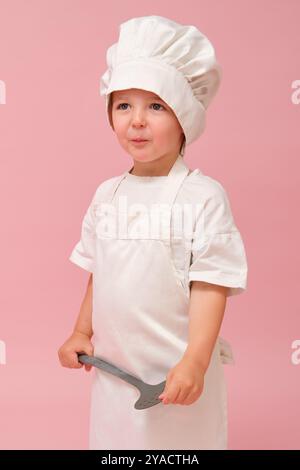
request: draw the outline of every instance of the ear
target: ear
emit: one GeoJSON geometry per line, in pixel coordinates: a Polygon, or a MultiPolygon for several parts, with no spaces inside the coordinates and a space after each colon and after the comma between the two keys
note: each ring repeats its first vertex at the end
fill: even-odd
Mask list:
{"type": "Polygon", "coordinates": [[[110,95],[108,107],[108,115],[110,124],[113,130],[115,131],[113,124],[112,111],[113,99],[112,92],[110,95]]]}

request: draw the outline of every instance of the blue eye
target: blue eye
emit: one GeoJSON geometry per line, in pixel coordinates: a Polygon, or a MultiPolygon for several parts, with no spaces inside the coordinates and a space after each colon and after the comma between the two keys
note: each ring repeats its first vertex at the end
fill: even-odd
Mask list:
{"type": "MultiPolygon", "coordinates": [[[[128,103],[121,103],[115,108],[118,109],[126,110],[128,108],[119,108],[122,106],[128,106],[128,103]]],[[[163,109],[165,109],[164,106],[160,105],[162,104],[156,103],[152,103],[151,106],[158,106],[163,109]]],[[[158,110],[160,109],[156,109],[154,110],[158,110]]]]}
{"type": "Polygon", "coordinates": [[[165,109],[161,104],[157,103],[152,103],[152,105],[157,106],[155,105],[162,107],[160,108],[165,109]]]}
{"type": "MultiPolygon", "coordinates": [[[[127,105],[129,104],[127,103],[122,103],[118,105],[117,108],[118,109],[120,109],[120,106],[127,105]]],[[[122,109],[124,109],[123,107],[122,109]]]]}

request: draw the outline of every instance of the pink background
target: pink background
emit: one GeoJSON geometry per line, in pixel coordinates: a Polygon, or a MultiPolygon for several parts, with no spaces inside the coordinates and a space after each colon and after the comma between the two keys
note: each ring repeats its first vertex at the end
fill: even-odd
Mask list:
{"type": "Polygon", "coordinates": [[[1,202],[1,271],[0,340],[5,341],[7,350],[6,364],[0,364],[0,449],[87,449],[90,375],[82,369],[72,370],[60,367],[56,351],[71,333],[88,280],[88,273],[69,262],[68,257],[79,238],[81,220],[95,189],[101,181],[131,168],[132,160],[120,147],[107,121],[103,99],[99,94],[99,79],[106,69],[105,56],[107,47],[117,40],[119,24],[134,16],[158,14],[186,24],[194,24],[212,40],[224,73],[220,91],[208,110],[206,132],[186,150],[185,160],[190,168],[198,168],[223,184],[229,195],[236,222],[243,236],[249,263],[248,289],[245,294],[229,299],[221,333],[232,345],[237,364],[225,367],[229,396],[229,449],[300,449],[300,367],[291,363],[292,342],[300,337],[299,305],[300,241],[299,206],[299,136],[300,106],[292,102],[292,82],[300,78],[300,38],[299,29],[300,3],[296,0],[219,0],[172,2],[69,0],[0,0],[0,79],[6,83],[6,105],[0,105],[1,202]]]}

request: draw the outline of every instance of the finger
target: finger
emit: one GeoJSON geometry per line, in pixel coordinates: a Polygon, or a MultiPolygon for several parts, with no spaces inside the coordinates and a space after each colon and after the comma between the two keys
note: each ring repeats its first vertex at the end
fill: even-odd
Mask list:
{"type": "MultiPolygon", "coordinates": [[[[85,353],[89,356],[93,356],[94,350],[93,346],[92,345],[85,348],[85,353]]],[[[90,371],[93,366],[92,364],[85,364],[85,369],[86,371],[90,371]]]]}
{"type": "Polygon", "coordinates": [[[78,356],[76,352],[72,352],[71,354],[70,352],[70,367],[73,368],[79,368],[83,367],[83,364],[78,360],[78,356]]]}
{"type": "Polygon", "coordinates": [[[180,388],[178,384],[174,384],[174,383],[170,385],[168,389],[164,399],[163,398],[163,403],[166,404],[172,403],[176,398],[180,392],[180,388]]]}
{"type": "Polygon", "coordinates": [[[94,349],[91,345],[90,347],[86,347],[86,354],[90,356],[93,356],[94,352],[94,349]]]}
{"type": "Polygon", "coordinates": [[[174,404],[183,404],[188,397],[189,397],[190,393],[190,389],[186,387],[181,387],[179,392],[175,400],[174,399],[174,404]]]}
{"type": "Polygon", "coordinates": [[[195,393],[195,388],[192,383],[185,383],[187,384],[182,384],[181,389],[180,395],[177,396],[177,398],[176,403],[180,404],[184,404],[184,403],[190,396],[194,391],[195,393]]]}
{"type": "MultiPolygon", "coordinates": [[[[82,364],[79,360],[79,355],[85,354],[89,356],[93,356],[94,350],[94,346],[93,348],[92,342],[90,345],[86,345],[80,349],[81,350],[76,352],[77,356],[77,361],[82,364]]],[[[84,364],[85,370],[89,371],[91,369],[92,365],[90,364],[84,364]]]]}
{"type": "Polygon", "coordinates": [[[162,400],[167,396],[169,388],[171,382],[170,378],[167,377],[164,389],[162,393],[160,394],[158,398],[160,398],[162,400]]]}
{"type": "Polygon", "coordinates": [[[174,405],[176,403],[181,394],[181,391],[182,389],[180,385],[177,385],[176,389],[175,389],[173,394],[172,395],[170,399],[170,403],[171,401],[174,405]]]}
{"type": "Polygon", "coordinates": [[[183,403],[185,405],[189,405],[195,402],[200,397],[201,393],[197,390],[193,392],[195,393],[190,393],[188,397],[187,396],[183,403]]]}
{"type": "Polygon", "coordinates": [[[167,387],[159,397],[160,400],[161,398],[162,403],[168,396],[168,389],[167,387]]]}
{"type": "Polygon", "coordinates": [[[194,395],[189,395],[187,399],[181,404],[183,405],[187,405],[185,406],[193,404],[197,399],[198,397],[194,395]]]}

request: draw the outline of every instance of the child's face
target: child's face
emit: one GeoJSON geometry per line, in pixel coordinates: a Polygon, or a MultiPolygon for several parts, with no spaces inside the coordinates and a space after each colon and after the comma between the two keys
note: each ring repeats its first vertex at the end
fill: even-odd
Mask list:
{"type": "Polygon", "coordinates": [[[133,88],[125,90],[115,91],[111,95],[112,105],[111,112],[113,127],[120,144],[136,161],[147,162],[153,161],[164,156],[172,157],[178,156],[184,134],[177,118],[172,109],[162,100],[152,92],[140,89],[133,88]],[[140,143],[132,142],[137,138],[146,139],[146,142],[140,143]]]}

